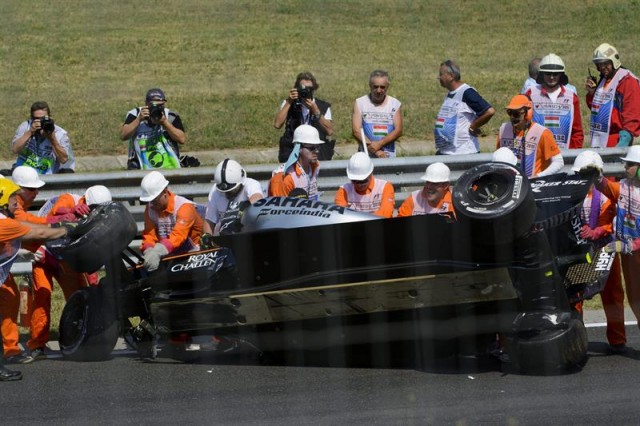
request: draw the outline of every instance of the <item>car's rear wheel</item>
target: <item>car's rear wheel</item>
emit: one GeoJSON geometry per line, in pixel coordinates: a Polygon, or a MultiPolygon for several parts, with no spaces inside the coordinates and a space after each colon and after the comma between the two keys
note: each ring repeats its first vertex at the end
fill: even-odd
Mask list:
{"type": "Polygon", "coordinates": [[[472,234],[473,241],[483,244],[494,244],[508,243],[524,235],[533,225],[536,213],[536,207],[535,200],[527,179],[518,169],[505,163],[489,163],[475,166],[463,174],[458,180],[453,192],[453,202],[458,220],[467,223],[472,234]]]}
{"type": "Polygon", "coordinates": [[[113,309],[109,309],[110,303],[102,303],[99,287],[85,287],[72,294],[65,306],[61,315],[59,331],[59,342],[62,354],[65,358],[76,361],[100,361],[109,359],[119,334],[119,325],[114,314],[113,309]]]}
{"type": "Polygon", "coordinates": [[[47,243],[49,250],[61,257],[75,270],[79,272],[94,272],[104,265],[107,260],[117,256],[126,248],[136,235],[137,231],[137,225],[130,212],[120,203],[115,202],[95,207],[87,218],[79,222],[75,229],[65,238],[47,243]]]}

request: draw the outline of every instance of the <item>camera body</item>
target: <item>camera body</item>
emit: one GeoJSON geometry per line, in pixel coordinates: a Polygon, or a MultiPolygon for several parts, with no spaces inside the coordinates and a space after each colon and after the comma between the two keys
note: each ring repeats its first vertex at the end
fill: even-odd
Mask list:
{"type": "Polygon", "coordinates": [[[54,120],[50,117],[48,116],[44,116],[40,118],[39,119],[41,126],[41,130],[46,133],[50,133],[54,132],[55,128],[54,120]]]}
{"type": "Polygon", "coordinates": [[[300,99],[312,99],[313,97],[313,88],[311,87],[306,87],[301,85],[301,86],[297,88],[298,95],[300,99]]]}
{"type": "Polygon", "coordinates": [[[163,117],[164,113],[164,105],[165,104],[152,102],[148,107],[149,111],[149,117],[155,121],[158,121],[163,117]]]}

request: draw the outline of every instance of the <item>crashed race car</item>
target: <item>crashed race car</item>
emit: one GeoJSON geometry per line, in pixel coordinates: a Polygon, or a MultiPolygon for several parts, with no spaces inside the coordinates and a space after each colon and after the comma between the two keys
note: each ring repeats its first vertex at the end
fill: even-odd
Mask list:
{"type": "Polygon", "coordinates": [[[104,265],[106,274],[98,286],[85,288],[71,295],[60,319],[60,347],[66,359],[94,361],[108,359],[120,335],[144,357],[155,357],[159,348],[180,347],[184,356],[193,348],[188,342],[200,336],[215,336],[218,342],[239,337],[262,353],[287,353],[335,347],[344,348],[383,343],[408,349],[399,355],[426,359],[459,355],[473,341],[475,351],[499,343],[509,357],[511,368],[523,374],[553,374],[581,367],[587,359],[587,332],[573,304],[602,290],[614,257],[580,238],[579,209],[594,178],[561,174],[529,180],[517,169],[501,162],[475,166],[460,177],[452,191],[456,216],[430,215],[387,219],[308,199],[271,197],[262,199],[235,215],[234,234],[217,237],[216,248],[164,258],[159,269],[149,275],[141,266],[140,255],[127,247],[136,235],[136,223],[126,208],[117,202],[100,206],[66,240],[49,243],[49,248],[80,271],[93,271],[104,265]]]}

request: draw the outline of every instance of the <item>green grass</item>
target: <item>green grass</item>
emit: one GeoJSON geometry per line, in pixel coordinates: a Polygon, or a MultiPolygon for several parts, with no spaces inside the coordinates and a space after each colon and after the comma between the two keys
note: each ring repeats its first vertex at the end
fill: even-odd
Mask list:
{"type": "Polygon", "coordinates": [[[315,74],[321,86],[316,96],[331,101],[339,144],[350,140],[350,113],[353,100],[366,92],[369,71],[385,67],[392,75],[390,94],[404,102],[405,139],[432,141],[433,121],[445,92],[435,79],[440,61],[452,57],[460,62],[463,79],[473,85],[499,111],[486,129],[493,136],[505,118],[502,108],[523,83],[529,58],[553,51],[564,58],[570,77],[580,93],[594,47],[606,40],[620,49],[623,65],[640,73],[640,54],[634,43],[640,28],[638,0],[601,1],[570,0],[556,4],[534,4],[523,0],[478,2],[466,0],[374,0],[272,1],[226,0],[163,0],[152,2],[65,0],[44,3],[31,0],[4,0],[0,24],[0,112],[0,136],[7,142],[0,158],[11,159],[9,143],[19,122],[28,115],[28,108],[34,100],[48,100],[54,118],[70,132],[77,156],[126,153],[125,144],[118,139],[118,130],[127,110],[142,103],[147,88],[158,86],[165,90],[171,107],[183,116],[188,136],[186,151],[275,146],[281,132],[271,127],[275,113],[298,71],[309,70],[315,74]]]}

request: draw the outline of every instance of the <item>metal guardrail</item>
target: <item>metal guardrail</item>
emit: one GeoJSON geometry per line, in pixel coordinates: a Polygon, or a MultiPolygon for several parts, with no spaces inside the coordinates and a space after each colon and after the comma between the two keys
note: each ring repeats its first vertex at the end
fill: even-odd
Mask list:
{"type": "MultiPolygon", "coordinates": [[[[46,184],[40,191],[31,209],[36,210],[50,198],[65,193],[83,194],[88,187],[99,184],[107,186],[111,190],[114,200],[125,203],[138,223],[139,233],[142,229],[144,206],[139,202],[140,182],[148,171],[134,170],[103,173],[85,173],[50,175],[42,176],[46,184]]],[[[396,208],[400,205],[412,191],[422,186],[423,182],[420,178],[429,164],[440,161],[446,163],[451,170],[451,182],[455,183],[462,173],[476,165],[491,162],[491,153],[452,156],[435,156],[401,157],[390,159],[374,159],[374,176],[391,182],[396,192],[396,208]]],[[[204,204],[213,185],[214,167],[198,167],[162,171],[170,183],[171,191],[204,204]]],[[[323,192],[322,201],[332,202],[336,191],[341,185],[347,182],[346,171],[348,159],[322,162],[319,178],[319,190],[323,192]]],[[[605,164],[604,175],[620,177],[625,172],[620,158],[626,154],[627,148],[608,148],[599,150],[605,164]]],[[[272,172],[278,167],[277,163],[246,166],[247,175],[259,181],[266,191],[272,172]]],[[[565,165],[564,171],[569,173],[576,156],[585,149],[579,150],[563,150],[565,165]]],[[[14,267],[17,273],[30,266],[17,261],[14,267]]]]}

